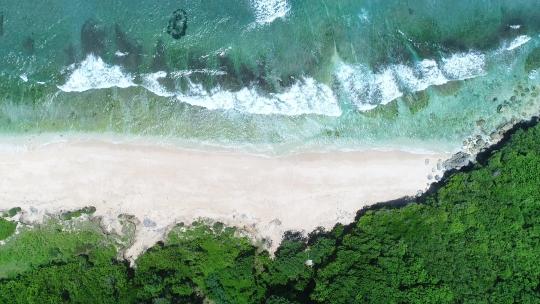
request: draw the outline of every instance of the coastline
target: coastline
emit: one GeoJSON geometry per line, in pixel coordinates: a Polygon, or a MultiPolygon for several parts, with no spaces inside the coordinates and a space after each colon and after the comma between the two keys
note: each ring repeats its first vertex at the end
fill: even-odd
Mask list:
{"type": "Polygon", "coordinates": [[[207,219],[238,227],[255,239],[266,240],[267,249],[272,251],[277,248],[285,231],[292,230],[309,232],[318,227],[332,228],[338,222],[346,224],[353,221],[358,210],[377,203],[414,195],[425,190],[432,181],[427,176],[443,175],[436,165],[449,158],[450,154],[413,153],[400,151],[306,152],[280,156],[264,156],[234,151],[197,151],[173,147],[91,140],[69,140],[42,145],[32,145],[22,149],[0,149],[0,172],[9,172],[0,184],[0,209],[22,207],[21,218],[22,222],[38,222],[50,215],[91,206],[96,207],[96,213],[105,229],[121,233],[117,217],[122,214],[134,215],[137,226],[134,243],[125,253],[126,258],[133,260],[143,251],[157,242],[177,223],[189,224],[198,219],[207,219]]]}

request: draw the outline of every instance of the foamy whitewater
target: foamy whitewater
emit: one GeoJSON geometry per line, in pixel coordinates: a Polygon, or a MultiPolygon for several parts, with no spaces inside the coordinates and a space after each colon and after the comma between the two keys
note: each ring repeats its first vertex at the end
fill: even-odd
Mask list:
{"type": "Polygon", "coordinates": [[[415,92],[424,90],[433,85],[441,85],[451,81],[469,79],[485,74],[486,56],[476,52],[454,54],[447,58],[443,58],[439,63],[431,59],[424,59],[412,67],[401,64],[388,66],[379,73],[374,73],[363,65],[349,65],[341,62],[336,69],[335,76],[349,100],[353,101],[359,110],[369,110],[381,104],[386,104],[402,96],[406,92],[415,92]]]}
{"type": "Polygon", "coordinates": [[[132,76],[123,72],[121,67],[107,64],[100,58],[91,54],[75,68],[75,65],[70,66],[68,69],[73,71],[65,84],[59,87],[62,91],[69,92],[81,92],[93,89],[99,89],[115,87],[124,88],[135,86],[132,76]]]}
{"type": "MultiPolygon", "coordinates": [[[[292,86],[282,93],[260,94],[256,88],[244,88],[236,92],[229,91],[217,87],[208,92],[202,85],[191,82],[188,77],[195,73],[204,73],[214,75],[220,75],[221,71],[199,70],[191,70],[189,71],[179,71],[171,73],[170,77],[186,77],[189,82],[189,90],[185,92],[170,92],[160,84],[158,80],[169,76],[163,71],[142,75],[142,81],[141,86],[157,95],[165,97],[174,97],[179,101],[213,110],[235,110],[246,113],[255,114],[270,114],[291,115],[316,114],[330,116],[341,116],[341,110],[334,94],[328,86],[308,77],[299,80],[292,86]]],[[[65,92],[80,92],[95,89],[100,89],[116,87],[123,88],[137,85],[132,75],[122,72],[121,67],[108,65],[100,58],[90,54],[76,69],[72,65],[70,69],[74,69],[64,85],[57,87],[65,92]]]]}
{"type": "Polygon", "coordinates": [[[258,24],[266,24],[271,23],[275,20],[279,18],[284,18],[290,10],[287,0],[251,0],[251,5],[254,11],[255,19],[258,24]]]}
{"type": "Polygon", "coordinates": [[[424,59],[411,66],[403,64],[390,65],[376,72],[361,64],[349,64],[339,61],[334,67],[334,83],[339,91],[335,91],[328,85],[306,76],[298,80],[290,87],[279,93],[263,93],[255,86],[245,87],[238,91],[231,91],[218,87],[206,91],[201,84],[190,81],[190,76],[199,73],[216,76],[223,75],[224,71],[203,69],[174,71],[169,74],[163,71],[141,75],[142,83],[136,84],[134,76],[123,71],[121,67],[107,64],[99,57],[91,55],[77,65],[71,65],[67,70],[71,72],[66,83],[57,87],[66,92],[80,92],[93,89],[101,89],[115,87],[124,88],[139,85],[159,96],[174,98],[179,101],[213,110],[233,110],[245,113],[269,115],[273,114],[293,116],[307,114],[313,114],[331,116],[340,116],[342,112],[339,100],[343,96],[360,111],[366,111],[388,103],[408,93],[422,91],[431,86],[441,85],[451,81],[465,80],[485,75],[487,62],[490,58],[517,49],[530,41],[531,37],[523,35],[502,45],[500,49],[488,55],[475,51],[451,54],[438,60],[432,59],[424,59]],[[183,78],[188,81],[189,87],[186,91],[171,91],[160,85],[160,80],[166,77],[174,79],[183,78]]]}
{"type": "Polygon", "coordinates": [[[516,49],[529,42],[532,38],[526,35],[523,35],[519,36],[512,41],[506,49],[507,50],[512,50],[516,49]]]}

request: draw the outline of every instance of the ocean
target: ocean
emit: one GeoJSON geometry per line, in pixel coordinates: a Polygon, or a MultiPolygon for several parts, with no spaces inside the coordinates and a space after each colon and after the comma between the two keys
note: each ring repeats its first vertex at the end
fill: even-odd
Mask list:
{"type": "Polygon", "coordinates": [[[475,139],[489,142],[491,134],[503,125],[537,115],[540,107],[540,0],[446,1],[422,0],[355,1],[351,0],[242,0],[198,1],[113,0],[109,1],[68,0],[41,1],[25,0],[0,0],[0,134],[4,136],[105,134],[123,138],[149,138],[180,145],[207,145],[275,153],[308,150],[333,150],[394,149],[414,151],[455,152],[475,139]]]}

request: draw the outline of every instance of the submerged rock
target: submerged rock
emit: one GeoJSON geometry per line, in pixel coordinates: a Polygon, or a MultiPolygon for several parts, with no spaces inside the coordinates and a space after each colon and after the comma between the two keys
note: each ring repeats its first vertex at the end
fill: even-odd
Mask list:
{"type": "Polygon", "coordinates": [[[22,43],[22,47],[25,53],[29,54],[30,55],[34,53],[34,39],[30,37],[27,37],[22,43]]]}
{"type": "Polygon", "coordinates": [[[445,84],[433,87],[440,95],[445,96],[449,96],[457,94],[461,88],[463,84],[463,81],[450,81],[445,84]]]}
{"type": "Polygon", "coordinates": [[[176,9],[178,10],[174,11],[172,16],[169,20],[169,22],[167,28],[167,33],[171,35],[171,37],[178,40],[179,39],[184,36],[185,36],[187,28],[187,14],[185,10],[181,9],[176,9]]]}
{"type": "Polygon", "coordinates": [[[153,72],[164,71],[168,71],[167,61],[164,41],[160,39],[156,42],[156,45],[154,53],[152,57],[152,61],[151,68],[153,72]]]}
{"type": "Polygon", "coordinates": [[[537,47],[530,53],[526,59],[525,65],[525,69],[527,73],[529,73],[533,70],[540,68],[540,47],[537,47]]]}
{"type": "Polygon", "coordinates": [[[3,12],[0,12],[0,37],[3,36],[4,30],[4,16],[3,12]]]}
{"type": "Polygon", "coordinates": [[[427,91],[425,89],[424,91],[416,92],[408,94],[404,97],[404,100],[411,113],[414,114],[424,109],[429,105],[429,101],[430,97],[427,91]]]}
{"type": "Polygon", "coordinates": [[[121,65],[131,71],[135,71],[142,63],[142,56],[143,54],[142,45],[131,39],[128,36],[121,28],[119,24],[115,24],[115,42],[118,50],[117,51],[116,61],[121,65]]]}
{"type": "Polygon", "coordinates": [[[93,19],[88,19],[83,25],[81,31],[81,46],[83,55],[92,54],[100,56],[105,52],[105,39],[106,35],[105,30],[103,26],[93,19]]]}

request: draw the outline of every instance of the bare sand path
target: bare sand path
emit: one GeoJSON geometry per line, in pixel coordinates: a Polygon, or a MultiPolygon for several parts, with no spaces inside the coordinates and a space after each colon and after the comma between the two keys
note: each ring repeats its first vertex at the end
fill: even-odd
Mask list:
{"type": "Polygon", "coordinates": [[[396,151],[383,151],[308,153],[279,157],[269,157],[237,152],[197,151],[168,147],[131,144],[116,144],[101,141],[87,140],[41,145],[23,149],[0,149],[0,210],[17,206],[22,207],[28,217],[92,206],[97,208],[96,215],[103,217],[103,222],[113,224],[119,214],[135,215],[140,222],[137,229],[136,242],[126,253],[127,257],[134,258],[145,248],[151,246],[162,237],[173,224],[180,222],[189,223],[200,217],[212,219],[247,229],[256,237],[271,239],[273,248],[278,245],[284,231],[292,229],[310,231],[319,226],[330,228],[337,222],[347,223],[353,220],[355,213],[364,206],[413,194],[428,187],[428,177],[439,159],[445,159],[450,155],[434,154],[418,154],[396,151]]]}

